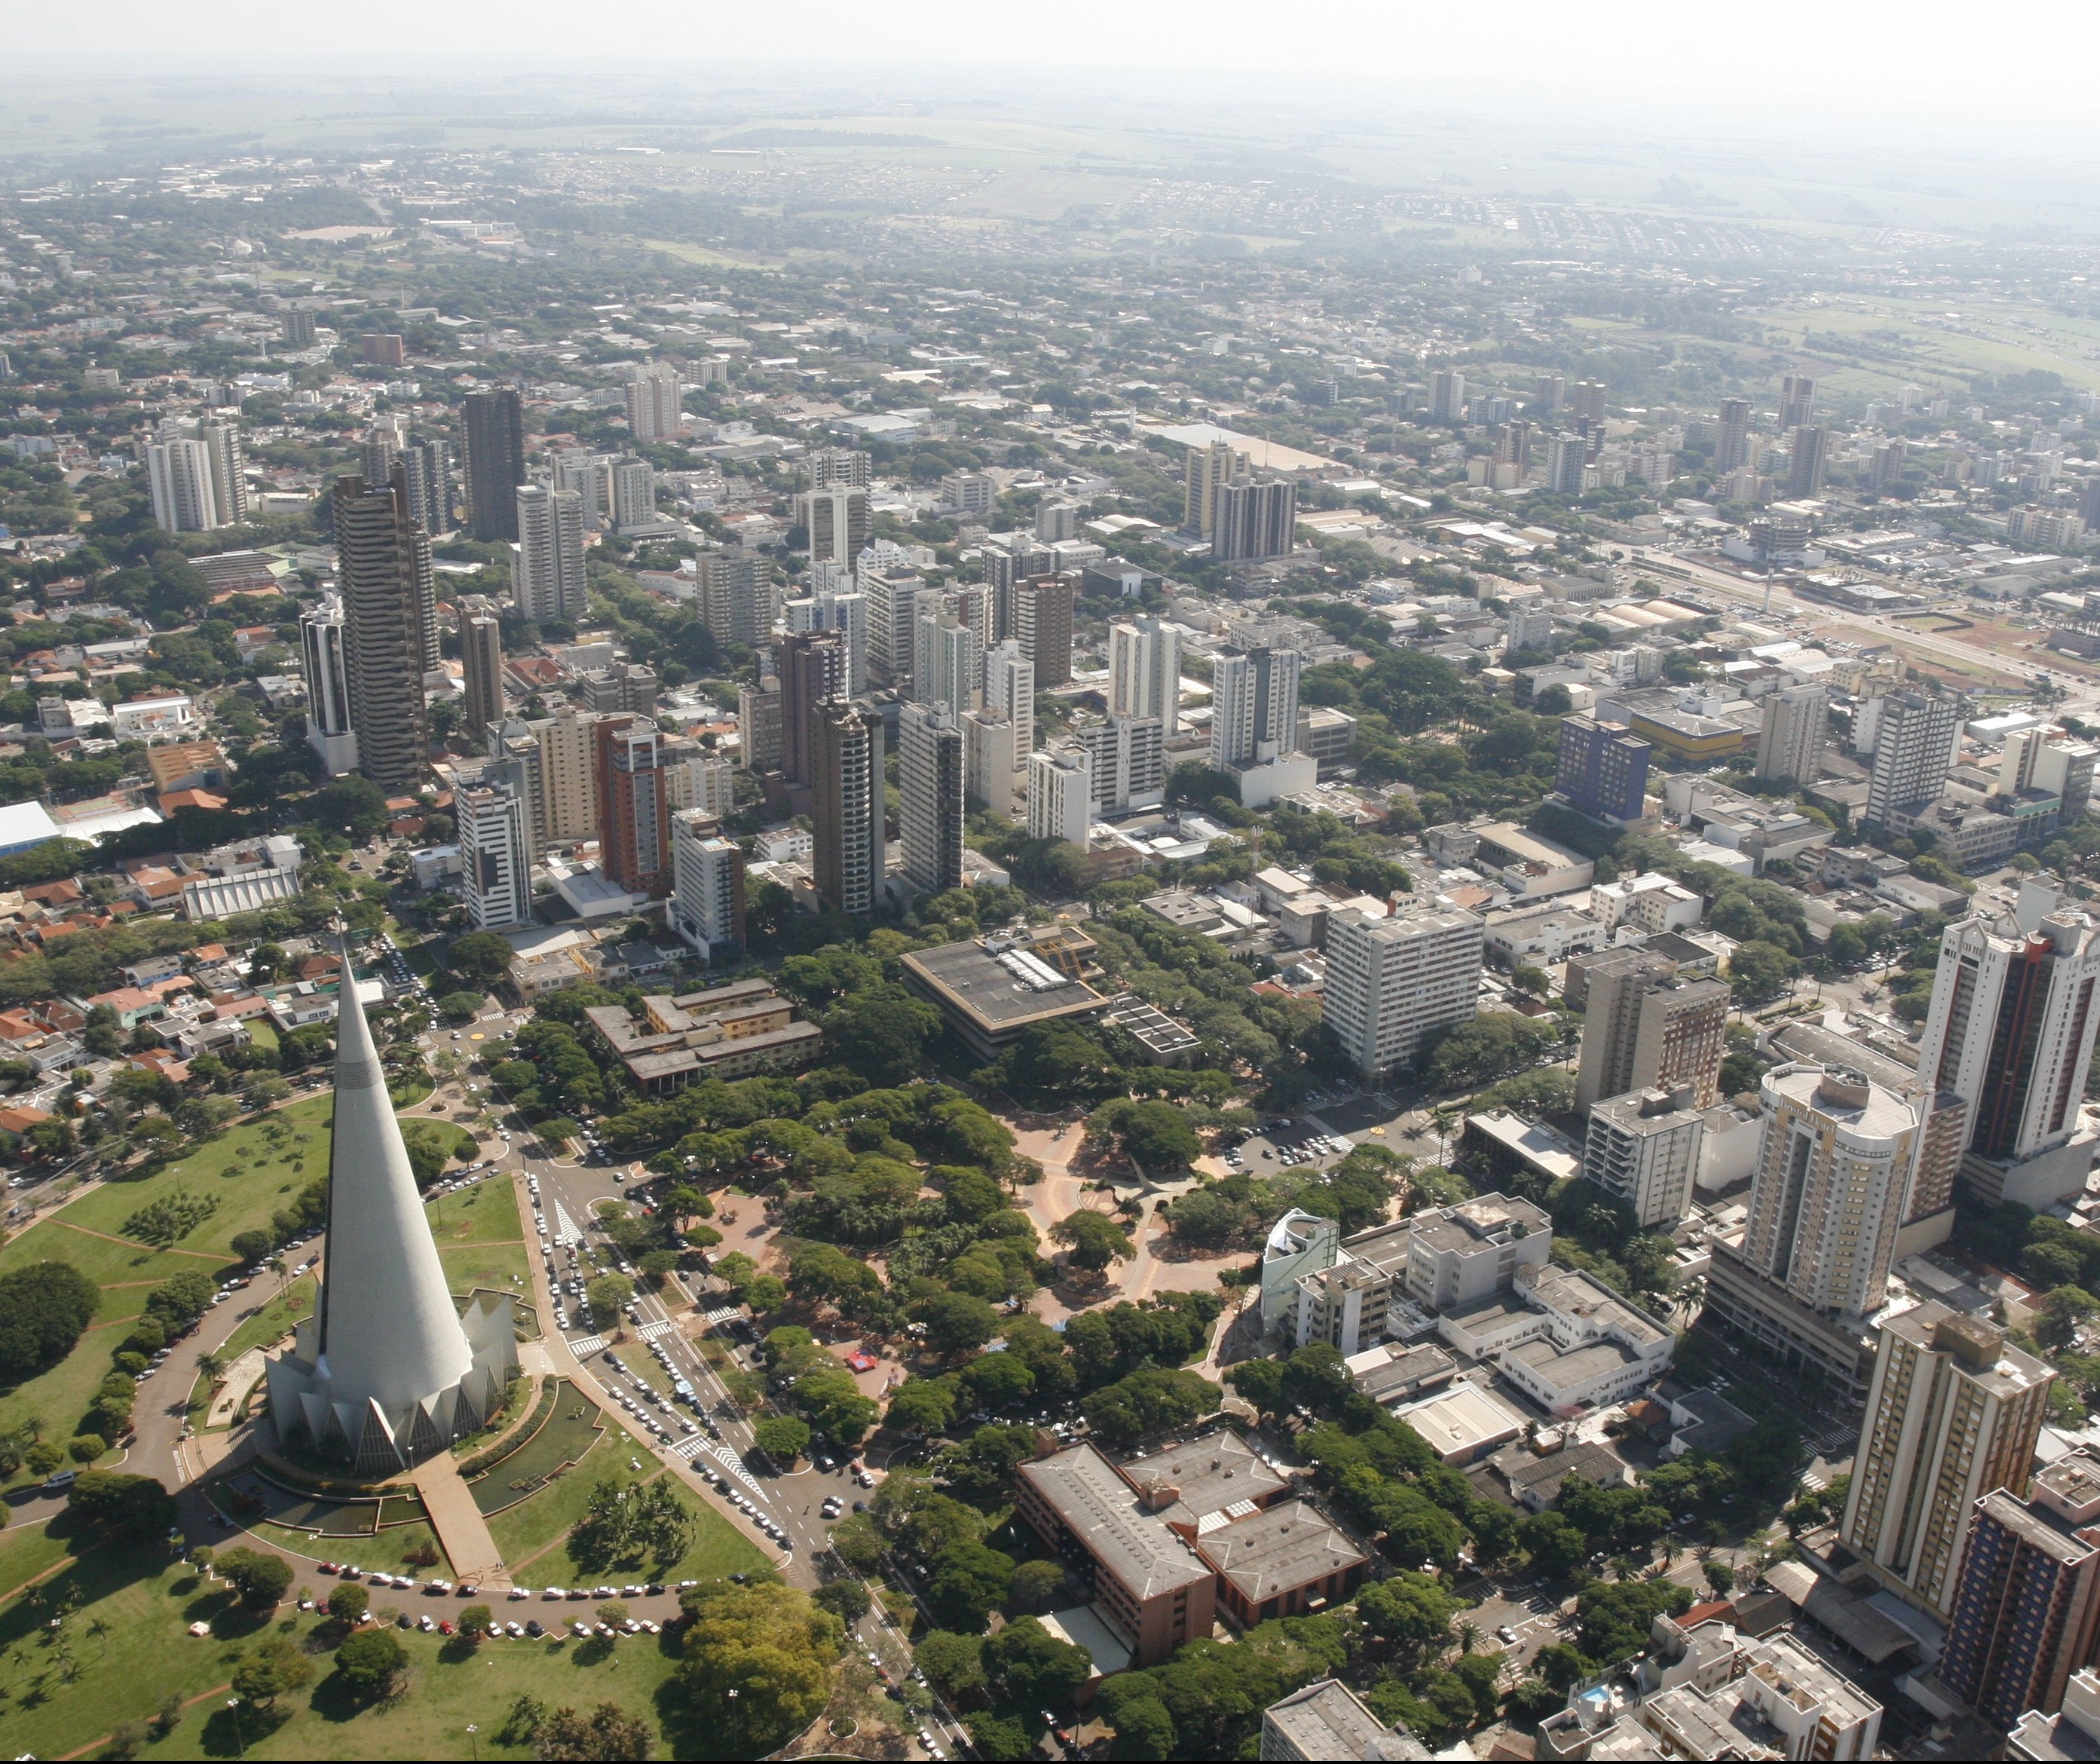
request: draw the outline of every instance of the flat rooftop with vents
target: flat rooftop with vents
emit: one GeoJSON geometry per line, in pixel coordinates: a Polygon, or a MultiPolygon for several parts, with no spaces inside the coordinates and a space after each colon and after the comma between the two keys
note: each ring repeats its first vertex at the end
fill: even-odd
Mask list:
{"type": "Polygon", "coordinates": [[[938,1007],[951,1030],[974,1052],[988,1061],[1038,1024],[1095,1015],[1109,1002],[1081,978],[1066,957],[1070,939],[1044,950],[1024,936],[987,937],[906,953],[901,959],[906,986],[938,1007]]]}

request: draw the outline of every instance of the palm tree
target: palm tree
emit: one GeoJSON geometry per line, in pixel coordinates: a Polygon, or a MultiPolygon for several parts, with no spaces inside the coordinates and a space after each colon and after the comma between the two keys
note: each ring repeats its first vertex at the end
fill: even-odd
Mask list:
{"type": "Polygon", "coordinates": [[[1460,1650],[1462,1654],[1471,1654],[1478,1641],[1480,1633],[1476,1625],[1469,1621],[1462,1621],[1458,1624],[1457,1630],[1460,1650]]]}
{"type": "Polygon", "coordinates": [[[224,1369],[223,1364],[219,1356],[213,1353],[207,1353],[200,1356],[197,1365],[199,1374],[215,1386],[219,1380],[224,1369]]]}

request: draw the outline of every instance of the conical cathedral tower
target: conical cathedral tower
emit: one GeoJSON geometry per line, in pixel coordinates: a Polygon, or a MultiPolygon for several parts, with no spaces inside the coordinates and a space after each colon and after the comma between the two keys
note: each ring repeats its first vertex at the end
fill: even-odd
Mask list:
{"type": "Polygon", "coordinates": [[[360,1475],[388,1475],[435,1453],[482,1423],[517,1369],[510,1298],[479,1301],[462,1317],[450,1295],[346,950],[341,981],[324,1278],[314,1314],[299,1326],[294,1346],[268,1365],[270,1409],[281,1440],[302,1440],[320,1453],[344,1460],[360,1475]]]}

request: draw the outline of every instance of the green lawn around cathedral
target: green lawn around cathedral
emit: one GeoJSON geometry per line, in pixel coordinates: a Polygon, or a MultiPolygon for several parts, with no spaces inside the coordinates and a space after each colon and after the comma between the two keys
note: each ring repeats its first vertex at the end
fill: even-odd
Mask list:
{"type": "MultiPolygon", "coordinates": [[[[236,1611],[227,1590],[189,1568],[132,1546],[96,1547],[50,1577],[36,1594],[0,1606],[0,1728],[16,1753],[53,1758],[95,1747],[124,1723],[148,1722],[165,1699],[195,1700],[170,1734],[143,1744],[140,1757],[429,1758],[532,1757],[530,1744],[505,1743],[505,1718],[520,1696],[585,1709],[611,1699],[660,1727],[671,1706],[657,1695],[677,1665],[674,1638],[641,1635],[613,1643],[546,1639],[485,1643],[477,1652],[450,1637],[392,1629],[410,1658],[402,1694],[370,1707],[350,1698],[332,1665],[330,1625],[289,1603],[262,1618],[236,1611]],[[274,1636],[314,1649],[315,1683],[280,1697],[274,1710],[227,1709],[228,1684],[244,1657],[274,1636]],[[213,1634],[193,1638],[189,1624],[212,1622],[213,1634]]],[[[11,1586],[62,1555],[64,1545],[38,1526],[0,1537],[0,1580],[11,1586]]],[[[711,1756],[704,1736],[673,1731],[659,1755],[711,1756]]],[[[388,1619],[398,1607],[382,1598],[374,1612],[388,1619]]]]}
{"type": "Polygon", "coordinates": [[[177,1272],[192,1269],[222,1280],[240,1266],[231,1241],[240,1232],[262,1227],[310,1181],[329,1171],[332,1098],[316,1096],[236,1126],[139,1180],[105,1182],[0,1246],[0,1273],[46,1259],[71,1263],[104,1289],[99,1316],[69,1355],[55,1366],[0,1393],[0,1431],[13,1431],[37,1418],[46,1438],[68,1439],[109,1369],[109,1355],[143,1308],[153,1287],[177,1272]],[[155,1202],[179,1197],[210,1200],[212,1211],[170,1246],[159,1249],[125,1236],[125,1222],[155,1202]]]}

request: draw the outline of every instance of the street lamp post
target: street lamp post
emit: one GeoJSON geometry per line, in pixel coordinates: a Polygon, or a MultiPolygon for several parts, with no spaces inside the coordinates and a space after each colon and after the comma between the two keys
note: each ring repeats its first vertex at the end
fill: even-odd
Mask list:
{"type": "Polygon", "coordinates": [[[478,1726],[474,1723],[467,1723],[465,1731],[470,1739],[472,1757],[474,1764],[478,1764],[478,1726]]]}
{"type": "Polygon", "coordinates": [[[245,1757],[245,1742],[239,1714],[240,1700],[236,1698],[228,1698],[226,1705],[232,1712],[236,1734],[236,1753],[238,1757],[245,1757]]]}

